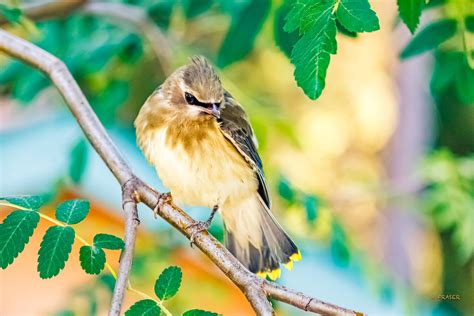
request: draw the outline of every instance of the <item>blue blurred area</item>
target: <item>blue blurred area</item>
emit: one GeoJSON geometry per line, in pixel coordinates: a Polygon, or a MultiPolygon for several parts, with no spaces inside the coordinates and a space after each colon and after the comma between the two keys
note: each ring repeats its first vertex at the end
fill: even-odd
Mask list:
{"type": "MultiPolygon", "coordinates": [[[[0,196],[42,193],[51,189],[57,180],[67,172],[70,149],[82,135],[74,119],[66,111],[61,111],[41,121],[21,129],[12,130],[0,133],[0,174],[0,196]]],[[[283,284],[324,300],[373,315],[407,315],[406,299],[400,291],[389,290],[389,294],[383,295],[374,290],[360,268],[354,263],[344,268],[336,265],[329,251],[313,244],[309,244],[299,241],[303,255],[303,260],[295,264],[293,272],[283,271],[280,282],[283,284]]],[[[105,204],[116,213],[121,213],[120,187],[95,151],[89,150],[88,164],[80,189],[84,195],[105,204]]],[[[128,129],[112,128],[108,132],[138,176],[160,191],[166,191],[153,169],[149,166],[136,145],[133,130],[128,129]]],[[[164,229],[168,227],[162,219],[155,220],[150,211],[141,211],[140,215],[143,226],[149,229],[164,229]]],[[[433,315],[431,306],[417,302],[414,315],[433,315]]],[[[195,218],[203,219],[207,217],[208,210],[196,207],[190,208],[185,209],[195,218]]],[[[284,304],[279,304],[292,315],[303,315],[303,312],[284,304]]]]}

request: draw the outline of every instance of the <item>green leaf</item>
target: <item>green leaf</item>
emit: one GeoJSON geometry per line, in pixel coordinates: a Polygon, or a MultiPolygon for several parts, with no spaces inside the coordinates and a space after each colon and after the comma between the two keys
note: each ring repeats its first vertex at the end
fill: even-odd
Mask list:
{"type": "Polygon", "coordinates": [[[436,51],[435,56],[435,63],[433,72],[430,84],[430,88],[432,93],[435,97],[447,89],[451,83],[455,80],[457,74],[464,64],[463,62],[465,58],[464,53],[460,52],[448,52],[436,51]]]}
{"type": "Polygon", "coordinates": [[[355,32],[371,32],[379,29],[379,22],[377,17],[375,13],[371,8],[369,2],[366,0],[340,0],[336,13],[337,18],[344,27],[350,31],[355,32]]]}
{"type": "Polygon", "coordinates": [[[15,98],[23,103],[27,104],[31,102],[38,94],[42,90],[50,84],[49,80],[45,76],[45,75],[37,71],[28,73],[27,77],[17,81],[16,82],[12,93],[15,98]]]}
{"type": "Polygon", "coordinates": [[[157,26],[166,30],[169,26],[173,9],[175,2],[174,0],[163,0],[161,1],[157,1],[148,7],[148,14],[152,20],[156,23],[157,26]]]}
{"type": "Polygon", "coordinates": [[[98,277],[98,281],[102,284],[108,289],[110,293],[112,293],[114,289],[116,280],[115,279],[111,274],[102,274],[98,277]]]}
{"type": "Polygon", "coordinates": [[[99,274],[104,268],[106,260],[105,252],[101,248],[93,246],[82,246],[80,249],[80,254],[79,258],[80,260],[81,266],[86,273],[91,274],[99,274]]]}
{"type": "Polygon", "coordinates": [[[0,4],[0,15],[4,16],[6,20],[10,22],[12,24],[19,24],[21,20],[22,15],[22,11],[18,8],[11,8],[3,4],[0,4]]]}
{"type": "Polygon", "coordinates": [[[290,58],[292,49],[300,37],[297,31],[287,32],[284,29],[285,22],[285,18],[290,10],[290,6],[287,0],[283,5],[278,8],[275,14],[274,27],[274,33],[275,41],[277,45],[288,58],[290,58]]]}
{"type": "Polygon", "coordinates": [[[295,197],[295,193],[289,182],[286,178],[282,177],[280,177],[278,184],[278,192],[281,197],[287,201],[291,203],[294,201],[295,197]]]}
{"type": "Polygon", "coordinates": [[[38,224],[40,217],[38,213],[34,211],[17,210],[9,214],[0,225],[0,268],[4,269],[13,262],[20,252],[21,253],[28,242],[38,224]]]}
{"type": "Polygon", "coordinates": [[[94,240],[93,242],[94,246],[101,248],[114,250],[123,249],[124,247],[124,243],[122,239],[113,235],[100,233],[100,234],[95,235],[94,240]]]}
{"type": "Polygon", "coordinates": [[[232,19],[230,27],[222,43],[217,56],[217,63],[219,67],[225,67],[247,56],[252,49],[256,38],[270,9],[270,0],[252,0],[247,3],[244,3],[244,7],[236,9],[231,16],[232,19]]]}
{"type": "MultiPolygon", "coordinates": [[[[317,2],[316,5],[311,6],[312,10],[305,13],[305,14],[313,17],[311,26],[296,44],[293,49],[291,57],[291,61],[295,66],[295,70],[294,75],[298,85],[302,88],[307,96],[314,100],[320,96],[325,86],[325,79],[330,60],[330,54],[335,54],[337,49],[337,43],[335,39],[336,33],[336,27],[334,15],[331,13],[332,7],[332,3],[328,2],[317,2]]],[[[307,23],[307,19],[302,19],[302,23],[307,23]]],[[[305,25],[300,30],[304,29],[309,26],[305,25]]]]}
{"type": "Polygon", "coordinates": [[[445,41],[450,38],[455,34],[456,30],[456,21],[452,19],[446,19],[444,20],[438,21],[428,25],[424,28],[416,35],[415,35],[411,41],[400,54],[401,59],[405,59],[417,55],[432,49],[436,48],[445,41]]]}
{"type": "Polygon", "coordinates": [[[218,316],[219,314],[213,312],[205,311],[197,309],[192,309],[194,310],[191,310],[184,312],[182,316],[218,316]]]}
{"type": "Polygon", "coordinates": [[[78,184],[80,183],[87,165],[88,152],[88,148],[85,139],[81,138],[75,145],[71,150],[69,168],[69,175],[73,183],[78,184]]]}
{"type": "Polygon", "coordinates": [[[357,36],[357,32],[352,32],[347,29],[336,19],[336,23],[337,31],[342,34],[352,38],[356,38],[357,36]]]}
{"type": "Polygon", "coordinates": [[[125,312],[125,316],[159,316],[160,314],[160,308],[157,306],[156,302],[150,299],[144,299],[146,300],[141,300],[137,302],[130,307],[130,309],[125,312]]]}
{"type": "Polygon", "coordinates": [[[402,20],[406,25],[412,34],[414,33],[419,23],[420,17],[424,6],[425,0],[397,0],[398,6],[399,14],[402,20]]]}
{"type": "Polygon", "coordinates": [[[38,260],[38,265],[37,269],[42,279],[50,278],[57,275],[64,267],[72,248],[72,244],[74,243],[75,233],[73,228],[69,226],[64,227],[60,226],[51,226],[46,232],[40,246],[38,260]]]}
{"type": "Polygon", "coordinates": [[[195,17],[205,12],[213,5],[214,1],[215,0],[182,0],[182,3],[184,11],[186,18],[190,19],[195,17]]]}
{"type": "Polygon", "coordinates": [[[469,32],[474,33],[474,15],[469,15],[465,17],[465,24],[466,28],[469,32]]]}
{"type": "Polygon", "coordinates": [[[56,218],[61,221],[67,224],[76,224],[80,222],[85,219],[89,212],[90,208],[89,201],[85,200],[69,200],[62,203],[57,207],[56,212],[56,218]]]}
{"type": "Polygon", "coordinates": [[[44,196],[19,196],[5,197],[1,197],[0,200],[5,200],[11,204],[13,204],[27,209],[36,211],[44,205],[47,201],[47,197],[43,195],[44,196]]]}
{"type": "MultiPolygon", "coordinates": [[[[460,67],[456,76],[455,84],[458,100],[463,104],[470,105],[474,104],[474,69],[470,68],[466,63],[464,67],[460,67]]],[[[466,60],[463,58],[463,62],[466,60]]]]}
{"type": "Polygon", "coordinates": [[[164,270],[160,275],[155,284],[155,293],[160,300],[166,300],[174,296],[178,291],[181,284],[182,274],[181,269],[177,266],[170,266],[164,270]]]}
{"type": "Polygon", "coordinates": [[[313,222],[316,220],[319,203],[319,201],[316,196],[310,195],[305,195],[304,198],[303,202],[306,212],[307,221],[309,222],[313,222]]]}

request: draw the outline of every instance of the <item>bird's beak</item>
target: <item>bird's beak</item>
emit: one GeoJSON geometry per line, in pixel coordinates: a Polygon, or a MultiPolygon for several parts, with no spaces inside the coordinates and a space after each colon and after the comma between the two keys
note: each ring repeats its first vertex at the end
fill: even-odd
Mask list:
{"type": "Polygon", "coordinates": [[[211,114],[218,119],[220,119],[220,110],[218,106],[218,105],[213,103],[212,106],[211,114]]]}
{"type": "Polygon", "coordinates": [[[219,105],[214,103],[210,104],[208,104],[208,106],[202,109],[205,113],[209,114],[217,118],[218,119],[220,119],[221,114],[220,113],[219,105]]]}

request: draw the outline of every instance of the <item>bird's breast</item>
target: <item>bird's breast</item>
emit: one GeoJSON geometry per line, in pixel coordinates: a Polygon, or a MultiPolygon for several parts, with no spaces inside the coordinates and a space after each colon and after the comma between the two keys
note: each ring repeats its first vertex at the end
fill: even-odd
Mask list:
{"type": "Polygon", "coordinates": [[[248,195],[257,192],[257,181],[253,170],[239,153],[220,131],[212,128],[202,129],[198,132],[188,129],[184,126],[173,128],[167,126],[150,133],[148,140],[144,142],[147,148],[143,148],[148,159],[155,167],[159,176],[165,185],[170,189],[174,199],[178,200],[190,205],[200,205],[210,207],[224,203],[225,199],[248,195]]]}

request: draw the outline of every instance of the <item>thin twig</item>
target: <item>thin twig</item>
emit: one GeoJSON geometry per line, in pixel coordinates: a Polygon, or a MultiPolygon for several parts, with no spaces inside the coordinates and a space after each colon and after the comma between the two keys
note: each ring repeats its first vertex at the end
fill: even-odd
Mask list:
{"type": "MultiPolygon", "coordinates": [[[[132,180],[131,192],[138,194],[139,199],[152,209],[158,204],[159,193],[149,187],[135,176],[120,154],[108,135],[77,84],[62,61],[36,46],[7,32],[0,30],[0,50],[29,64],[47,74],[61,93],[87,138],[122,186],[132,180]]],[[[259,315],[269,315],[273,314],[273,308],[267,298],[268,295],[302,309],[307,305],[309,310],[316,311],[329,315],[337,314],[352,315],[358,315],[353,311],[331,305],[314,299],[309,302],[310,298],[302,294],[286,289],[275,283],[265,281],[249,271],[220,243],[206,231],[195,233],[194,244],[204,252],[245,295],[255,311],[259,315]]],[[[131,265],[136,227],[138,225],[135,202],[124,203],[126,218],[126,234],[125,239],[126,249],[121,262],[118,278],[114,291],[114,300],[112,301],[110,314],[117,315],[120,311],[126,282],[131,265]]],[[[185,212],[171,203],[166,203],[159,211],[159,215],[189,239],[194,229],[190,224],[195,223],[185,212]]]]}

